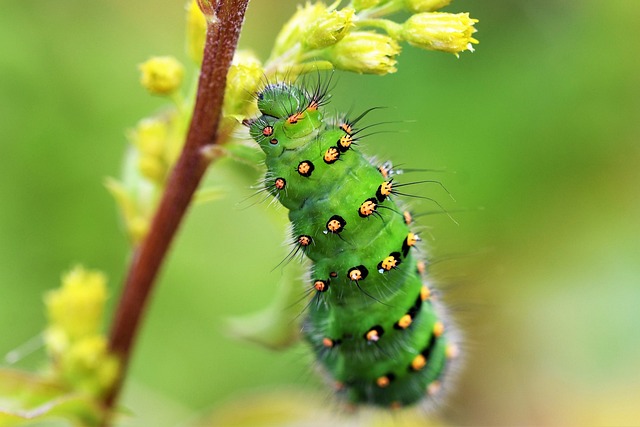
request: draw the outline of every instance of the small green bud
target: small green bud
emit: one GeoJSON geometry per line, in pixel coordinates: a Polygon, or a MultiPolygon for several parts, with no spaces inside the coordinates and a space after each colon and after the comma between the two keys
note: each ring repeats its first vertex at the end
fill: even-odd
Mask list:
{"type": "Polygon", "coordinates": [[[415,13],[426,12],[431,12],[442,8],[450,4],[451,0],[404,0],[405,8],[415,13]]]}
{"type": "Polygon", "coordinates": [[[330,61],[339,69],[361,73],[383,75],[388,73],[392,73],[397,71],[395,66],[397,62],[395,58],[400,53],[401,49],[399,45],[393,38],[379,33],[362,31],[363,32],[352,32],[334,46],[328,49],[325,58],[330,61]]]}
{"type": "Polygon", "coordinates": [[[158,95],[170,95],[176,91],[181,85],[184,73],[184,69],[181,63],[173,57],[167,56],[163,57],[153,57],[139,66],[141,73],[141,83],[151,94],[158,95]]]}
{"type": "Polygon", "coordinates": [[[310,49],[321,49],[333,45],[344,38],[349,32],[354,25],[352,21],[355,10],[351,8],[346,8],[339,11],[330,11],[325,10],[323,14],[319,16],[307,31],[305,38],[305,45],[310,49]]]}
{"type": "Polygon", "coordinates": [[[468,13],[463,13],[455,14],[434,12],[432,13],[422,13],[411,16],[403,25],[400,36],[412,45],[426,49],[454,53],[457,57],[458,53],[466,50],[473,51],[472,43],[479,43],[471,35],[477,31],[473,26],[478,20],[470,18],[468,13]]]}

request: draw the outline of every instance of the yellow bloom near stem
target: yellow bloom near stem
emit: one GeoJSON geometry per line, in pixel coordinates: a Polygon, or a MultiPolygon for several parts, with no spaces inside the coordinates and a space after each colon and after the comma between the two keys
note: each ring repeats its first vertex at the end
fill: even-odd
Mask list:
{"type": "Polygon", "coordinates": [[[59,361],[60,374],[63,380],[77,390],[85,392],[93,395],[99,395],[110,387],[117,378],[119,366],[116,358],[108,353],[106,337],[100,335],[94,335],[84,338],[75,343],[68,351],[64,353],[59,361]]]}
{"type": "Polygon", "coordinates": [[[466,50],[473,51],[473,45],[479,42],[471,36],[477,31],[473,25],[479,21],[470,18],[468,13],[461,13],[457,14],[433,12],[434,13],[422,13],[411,16],[402,26],[401,37],[412,45],[427,49],[448,52],[456,54],[466,50]]]}
{"type": "Polygon", "coordinates": [[[344,38],[354,26],[352,21],[355,10],[351,8],[345,8],[339,11],[329,11],[325,9],[323,13],[311,24],[306,33],[304,41],[307,48],[312,49],[321,49],[333,45],[344,38]]]}
{"type": "Polygon", "coordinates": [[[246,51],[237,51],[235,55],[227,76],[225,96],[223,110],[225,116],[229,117],[237,115],[243,116],[247,116],[247,108],[251,106],[251,102],[264,74],[264,70],[260,61],[253,53],[246,51]]]}
{"type": "Polygon", "coordinates": [[[206,19],[197,1],[198,0],[192,0],[187,7],[187,18],[186,33],[187,51],[191,59],[198,65],[202,62],[204,46],[205,45],[207,25],[206,19]]]}
{"type": "Polygon", "coordinates": [[[158,157],[163,155],[166,148],[168,132],[168,126],[166,120],[162,120],[157,118],[144,118],[137,125],[134,132],[136,134],[131,136],[132,141],[141,152],[148,155],[158,157]]]}
{"type": "Polygon", "coordinates": [[[87,270],[79,266],[63,276],[61,288],[48,292],[45,296],[45,302],[50,328],[58,330],[57,334],[63,333],[67,336],[69,341],[97,333],[100,327],[105,302],[107,298],[106,277],[101,271],[87,270]]]}
{"type": "Polygon", "coordinates": [[[339,69],[361,73],[381,75],[397,71],[395,66],[397,62],[395,58],[400,53],[401,49],[399,45],[394,39],[389,36],[372,32],[360,31],[356,31],[349,34],[339,42],[327,50],[326,59],[333,63],[335,67],[339,69]]]}
{"type": "Polygon", "coordinates": [[[271,57],[276,57],[295,47],[302,48],[307,51],[321,49],[334,45],[346,36],[354,26],[353,22],[355,9],[349,7],[338,10],[334,10],[338,3],[328,6],[321,2],[308,3],[304,6],[299,6],[296,12],[283,27],[277,37],[271,57]]]}
{"type": "Polygon", "coordinates": [[[169,143],[169,134],[170,132],[168,120],[164,118],[145,118],[139,122],[135,129],[130,133],[129,138],[139,151],[138,166],[141,174],[150,180],[160,185],[164,182],[169,168],[169,160],[166,155],[169,143]]]}
{"type": "Polygon", "coordinates": [[[45,304],[50,325],[44,333],[46,347],[53,361],[52,372],[55,378],[75,390],[97,396],[107,391],[118,377],[119,365],[117,358],[108,352],[107,338],[100,333],[100,325],[107,296],[106,285],[106,277],[102,272],[91,270],[78,266],[63,276],[61,288],[48,292],[45,296],[45,304]]]}
{"type": "Polygon", "coordinates": [[[148,60],[139,66],[141,73],[141,83],[151,94],[160,95],[170,95],[177,91],[181,85],[184,73],[184,68],[178,60],[170,56],[164,56],[162,57],[154,57],[148,60]]]}

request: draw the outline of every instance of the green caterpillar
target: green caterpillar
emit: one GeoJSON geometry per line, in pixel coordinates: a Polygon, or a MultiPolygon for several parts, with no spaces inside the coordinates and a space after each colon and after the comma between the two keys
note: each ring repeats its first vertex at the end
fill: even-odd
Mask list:
{"type": "Polygon", "coordinates": [[[294,254],[302,251],[313,263],[309,290],[313,295],[303,329],[305,338],[313,348],[321,364],[333,379],[338,393],[352,403],[391,407],[411,405],[437,393],[450,361],[458,351],[452,343],[451,325],[442,321],[437,313],[441,312],[428,287],[423,284],[424,264],[416,259],[413,249],[420,237],[410,231],[411,217],[407,212],[402,213],[395,201],[398,186],[392,177],[394,173],[388,164],[377,166],[355,149],[358,131],[354,127],[359,118],[353,121],[342,118],[328,120],[321,111],[328,98],[325,87],[319,84],[311,91],[303,86],[281,82],[268,85],[256,95],[261,117],[245,121],[252,137],[266,154],[265,188],[288,210],[293,232],[294,254]]]}

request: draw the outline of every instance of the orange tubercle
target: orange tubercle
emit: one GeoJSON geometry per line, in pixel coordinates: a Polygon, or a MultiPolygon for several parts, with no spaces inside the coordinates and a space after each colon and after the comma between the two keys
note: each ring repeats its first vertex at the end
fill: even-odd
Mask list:
{"type": "Polygon", "coordinates": [[[411,368],[416,371],[420,370],[426,366],[426,359],[422,354],[418,354],[413,360],[411,363],[411,368]]]}

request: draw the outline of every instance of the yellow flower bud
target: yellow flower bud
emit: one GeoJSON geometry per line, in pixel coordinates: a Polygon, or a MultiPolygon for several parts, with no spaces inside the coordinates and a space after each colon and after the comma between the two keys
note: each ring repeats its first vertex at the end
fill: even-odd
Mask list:
{"type": "Polygon", "coordinates": [[[385,35],[373,32],[351,32],[335,45],[328,49],[325,58],[333,63],[335,67],[339,69],[361,73],[381,75],[398,71],[395,67],[397,62],[395,58],[400,52],[400,47],[394,39],[385,35]]]}
{"type": "Polygon", "coordinates": [[[180,86],[182,82],[184,71],[182,64],[176,59],[167,55],[166,57],[153,57],[139,66],[141,73],[141,83],[151,94],[160,95],[169,95],[175,92],[180,86]]]}
{"type": "Polygon", "coordinates": [[[99,366],[98,364],[106,352],[107,348],[107,340],[101,335],[96,334],[84,338],[75,343],[64,356],[63,360],[67,367],[77,372],[80,371],[89,371],[94,370],[99,366]]]}
{"type": "Polygon", "coordinates": [[[138,151],[138,168],[141,174],[146,178],[159,185],[163,184],[173,159],[169,153],[170,149],[173,144],[175,121],[173,116],[166,114],[162,116],[142,119],[137,125],[135,129],[129,134],[129,138],[138,151]]]}
{"type": "Polygon", "coordinates": [[[59,335],[62,330],[71,341],[97,332],[101,323],[104,305],[107,297],[106,286],[106,277],[102,272],[87,270],[78,266],[64,276],[62,280],[62,285],[60,289],[50,291],[45,296],[45,301],[50,327],[60,330],[53,334],[58,334],[58,338],[51,340],[61,343],[62,339],[59,335]]]}
{"type": "Polygon", "coordinates": [[[70,347],[69,338],[66,332],[61,327],[50,326],[44,333],[43,340],[44,338],[44,344],[49,354],[54,357],[63,353],[70,347]]]}
{"type": "Polygon", "coordinates": [[[405,6],[407,9],[415,13],[424,12],[431,12],[442,8],[450,4],[451,0],[404,0],[405,6]]]}
{"type": "Polygon", "coordinates": [[[141,153],[159,157],[163,155],[167,144],[168,128],[168,123],[164,120],[156,118],[145,118],[138,123],[135,130],[130,136],[131,140],[141,153]]]}
{"type": "Polygon", "coordinates": [[[299,6],[296,12],[282,28],[276,39],[272,53],[274,57],[280,55],[285,52],[296,44],[305,39],[310,27],[316,23],[323,16],[327,16],[327,6],[319,2],[314,4],[307,3],[304,7],[299,6]]]}
{"type": "Polygon", "coordinates": [[[119,364],[116,358],[108,353],[107,346],[107,341],[104,336],[96,334],[84,338],[75,343],[61,358],[58,366],[59,372],[63,379],[75,389],[94,395],[100,395],[114,383],[118,376],[119,364]]]}
{"type": "Polygon", "coordinates": [[[473,26],[478,20],[470,18],[468,13],[463,13],[455,14],[434,12],[432,13],[422,13],[414,15],[405,22],[402,28],[401,37],[412,45],[426,49],[448,52],[458,55],[458,53],[466,50],[473,51],[472,43],[479,43],[471,35],[477,31],[473,26]]]}
{"type": "Polygon", "coordinates": [[[306,47],[310,49],[321,49],[333,45],[345,37],[354,25],[352,21],[355,10],[351,8],[346,8],[339,11],[334,10],[330,12],[325,9],[324,13],[315,20],[307,31],[304,39],[306,47]]]}
{"type": "Polygon", "coordinates": [[[207,23],[202,11],[198,4],[197,0],[192,0],[187,7],[187,22],[186,29],[187,51],[190,57],[196,64],[200,64],[202,61],[203,53],[206,37],[207,23]]]}
{"type": "Polygon", "coordinates": [[[160,183],[164,182],[166,176],[167,170],[167,166],[157,157],[150,155],[144,155],[144,154],[139,157],[138,162],[138,167],[142,175],[152,181],[156,183],[160,183]]]}
{"type": "Polygon", "coordinates": [[[148,232],[150,227],[150,223],[151,219],[148,217],[140,215],[128,219],[127,224],[128,232],[132,240],[135,244],[139,244],[146,236],[148,232]]]}
{"type": "Polygon", "coordinates": [[[58,381],[62,381],[75,390],[98,396],[102,394],[111,387],[118,377],[119,365],[117,358],[108,352],[107,339],[99,331],[106,297],[106,276],[98,271],[86,270],[82,267],[78,266],[63,276],[61,288],[48,292],[45,296],[45,304],[50,325],[45,332],[44,338],[47,349],[54,362],[52,373],[58,381]]]}
{"type": "Polygon", "coordinates": [[[224,115],[228,117],[236,115],[246,116],[247,108],[251,106],[251,101],[264,75],[264,70],[260,61],[253,53],[246,51],[237,51],[227,76],[226,89],[223,109],[224,115]]]}

